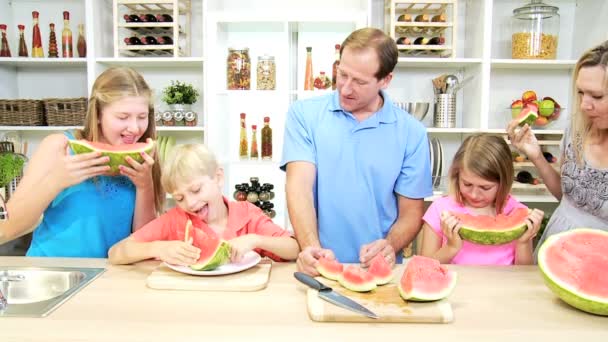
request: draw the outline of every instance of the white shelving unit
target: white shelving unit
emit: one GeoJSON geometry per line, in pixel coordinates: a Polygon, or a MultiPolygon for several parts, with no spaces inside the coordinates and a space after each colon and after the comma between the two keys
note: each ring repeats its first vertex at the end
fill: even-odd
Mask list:
{"type": "MultiPolygon", "coordinates": [[[[190,82],[200,89],[202,97],[192,108],[199,114],[198,127],[159,127],[160,134],[175,136],[178,142],[205,142],[216,153],[226,168],[226,195],[231,197],[235,184],[248,181],[250,176],[258,176],[261,181],[275,184],[276,222],[288,224],[284,192],[284,173],[278,170],[283,140],[283,128],[288,107],[295,100],[320,95],[325,92],[303,90],[305,47],[312,46],[314,75],[321,71],[331,74],[335,44],[340,43],[353,30],[364,26],[385,27],[385,2],[381,0],[299,0],[291,1],[269,0],[191,0],[191,52],[188,57],[114,58],[112,0],[74,0],[20,1],[0,0],[0,22],[8,25],[9,44],[14,57],[18,52],[16,24],[26,24],[27,47],[31,46],[31,11],[38,10],[45,54],[48,47],[48,23],[53,22],[61,26],[63,9],[70,11],[72,32],[81,23],[85,24],[88,53],[86,58],[62,59],[0,58],[0,99],[89,96],[95,78],[106,69],[115,66],[130,66],[141,72],[155,92],[157,109],[162,111],[161,90],[173,80],[190,82]],[[270,116],[273,133],[273,158],[270,163],[238,160],[239,114],[247,112],[248,139],[252,124],[258,124],[258,145],[263,116],[270,116]],[[226,59],[228,47],[249,47],[251,61],[252,79],[250,91],[226,91],[226,59]],[[266,53],[275,56],[277,69],[276,91],[255,91],[255,69],[257,57],[266,53]]],[[[538,134],[552,135],[552,144],[544,147],[555,151],[571,107],[571,74],[576,60],[583,51],[608,38],[608,24],[591,18],[608,16],[608,9],[601,0],[546,0],[560,8],[560,32],[557,60],[510,60],[510,21],[513,9],[526,4],[525,0],[460,0],[458,4],[455,50],[451,58],[400,57],[388,93],[394,101],[414,101],[433,102],[431,79],[441,74],[452,73],[462,79],[473,78],[457,95],[457,129],[432,128],[432,106],[423,122],[428,128],[429,134],[440,138],[444,147],[444,165],[450,165],[453,154],[466,136],[474,133],[503,134],[510,115],[507,107],[527,89],[535,90],[540,96],[550,96],[559,101],[564,110],[560,119],[545,130],[536,130],[538,134]]],[[[72,127],[0,127],[0,134],[16,129],[29,144],[29,155],[45,135],[72,127]]],[[[528,202],[554,203],[546,195],[518,195],[519,199],[528,202]]]]}

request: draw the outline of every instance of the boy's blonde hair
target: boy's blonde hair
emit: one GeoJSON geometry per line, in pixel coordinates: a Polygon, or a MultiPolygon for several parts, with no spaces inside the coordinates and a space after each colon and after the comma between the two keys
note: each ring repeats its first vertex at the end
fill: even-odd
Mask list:
{"type": "Polygon", "coordinates": [[[499,183],[495,202],[495,206],[497,214],[502,213],[513,183],[514,173],[510,148],[502,137],[482,134],[475,134],[466,138],[456,153],[449,171],[450,189],[450,193],[454,195],[458,203],[463,204],[464,202],[459,186],[459,178],[461,170],[465,169],[470,172],[488,181],[499,183]]]}
{"type": "Polygon", "coordinates": [[[205,175],[214,178],[219,167],[219,165],[213,153],[208,150],[203,144],[185,144],[178,145],[171,151],[171,155],[164,161],[161,180],[164,190],[169,193],[173,193],[176,189],[178,184],[182,184],[189,181],[195,177],[205,175]]]}

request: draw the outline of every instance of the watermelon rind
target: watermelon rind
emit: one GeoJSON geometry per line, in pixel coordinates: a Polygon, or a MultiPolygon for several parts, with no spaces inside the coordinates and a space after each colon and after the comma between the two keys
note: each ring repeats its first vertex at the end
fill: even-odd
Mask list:
{"type": "Polygon", "coordinates": [[[109,173],[115,175],[120,173],[119,165],[123,165],[129,167],[131,167],[129,163],[125,160],[127,156],[140,163],[144,161],[141,151],[150,154],[154,148],[155,142],[151,140],[145,144],[144,148],[135,148],[129,149],[129,145],[121,145],[120,147],[126,149],[123,151],[111,151],[100,149],[92,145],[87,140],[68,140],[69,146],[75,154],[89,153],[95,151],[100,151],[103,156],[108,156],[110,160],[107,164],[111,169],[109,173]]]}
{"type": "Polygon", "coordinates": [[[206,261],[204,259],[203,261],[199,260],[197,264],[190,265],[190,268],[197,271],[210,271],[215,269],[229,262],[230,258],[231,251],[230,246],[227,242],[223,241],[218,244],[215,251],[206,261]]]}
{"type": "Polygon", "coordinates": [[[499,245],[509,243],[521,237],[527,229],[527,225],[524,221],[524,223],[508,228],[500,230],[488,230],[476,227],[462,226],[459,231],[460,237],[465,240],[471,242],[484,245],[499,245]]]}
{"type": "MultiPolygon", "coordinates": [[[[349,266],[344,268],[344,270],[340,276],[339,275],[338,281],[343,287],[349,290],[356,292],[367,292],[376,289],[377,287],[374,277],[369,273],[369,281],[365,281],[358,284],[351,281],[345,279],[345,274],[348,275],[348,267],[359,267],[357,266],[349,266]]],[[[368,271],[361,270],[366,273],[368,271]]]]}
{"type": "Polygon", "coordinates": [[[409,292],[403,290],[400,283],[398,284],[398,288],[400,296],[405,300],[410,301],[422,302],[435,301],[440,300],[449,296],[455,287],[457,282],[457,274],[453,270],[448,273],[451,277],[451,281],[447,287],[443,290],[438,292],[426,293],[419,291],[414,290],[409,292]]]}
{"type": "Polygon", "coordinates": [[[339,281],[339,279],[342,273],[341,271],[335,271],[331,270],[321,263],[321,260],[319,260],[319,264],[316,268],[317,270],[324,278],[332,280],[339,281]]]}
{"type": "Polygon", "coordinates": [[[538,117],[538,113],[528,107],[525,107],[520,113],[517,117],[516,120],[518,120],[518,125],[521,126],[526,125],[524,124],[532,125],[538,117]]]}
{"type": "Polygon", "coordinates": [[[368,273],[372,274],[377,285],[383,285],[387,284],[392,280],[394,276],[392,268],[390,264],[388,263],[383,255],[379,253],[372,260],[369,268],[368,269],[368,273]]]}
{"type": "Polygon", "coordinates": [[[543,277],[545,283],[553,293],[557,295],[560,299],[572,306],[580,310],[597,315],[608,316],[608,298],[603,298],[582,293],[572,286],[562,281],[552,274],[547,264],[546,257],[546,253],[551,245],[564,236],[583,232],[603,235],[608,236],[608,232],[595,229],[585,228],[578,228],[556,234],[549,237],[541,246],[538,253],[538,265],[543,277]]]}

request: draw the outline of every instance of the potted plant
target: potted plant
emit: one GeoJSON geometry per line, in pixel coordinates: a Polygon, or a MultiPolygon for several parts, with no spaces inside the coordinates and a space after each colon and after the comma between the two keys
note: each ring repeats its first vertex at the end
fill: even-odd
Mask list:
{"type": "Polygon", "coordinates": [[[164,88],[163,92],[163,96],[162,100],[169,105],[172,109],[177,110],[185,110],[198,100],[199,95],[199,91],[190,84],[184,82],[176,81],[171,81],[171,85],[164,88]]]}

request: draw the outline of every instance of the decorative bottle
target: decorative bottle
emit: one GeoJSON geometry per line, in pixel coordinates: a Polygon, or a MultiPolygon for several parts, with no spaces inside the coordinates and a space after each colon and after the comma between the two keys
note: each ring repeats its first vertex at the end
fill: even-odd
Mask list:
{"type": "Polygon", "coordinates": [[[339,64],[340,58],[340,48],[341,48],[340,44],[336,44],[335,47],[335,60],[332,67],[332,75],[331,86],[332,90],[336,90],[337,74],[337,68],[339,64]]]}
{"type": "Polygon", "coordinates": [[[64,23],[64,27],[62,33],[62,56],[65,58],[73,58],[72,32],[69,26],[69,14],[68,10],[63,12],[64,23]]]}
{"type": "Polygon", "coordinates": [[[306,47],[307,53],[306,62],[305,75],[304,86],[304,90],[313,90],[313,84],[314,80],[313,78],[312,51],[312,47],[306,47]]]}
{"type": "Polygon", "coordinates": [[[44,57],[41,35],[39,27],[39,12],[33,10],[32,15],[33,19],[32,40],[32,57],[44,57]]]}
{"type": "Polygon", "coordinates": [[[79,23],[78,27],[79,35],[77,45],[77,49],[79,57],[83,58],[86,57],[87,52],[87,48],[85,36],[84,31],[84,25],[79,23]]]}
{"type": "Polygon", "coordinates": [[[0,53],[0,57],[11,57],[11,54],[6,34],[7,25],[5,24],[0,24],[1,40],[2,40],[1,45],[0,53]]]}
{"type": "Polygon", "coordinates": [[[49,44],[48,57],[51,58],[57,58],[59,57],[58,53],[58,49],[56,36],[55,29],[55,25],[54,23],[50,23],[50,29],[49,44]]]}
{"type": "Polygon", "coordinates": [[[18,55],[21,57],[28,57],[28,51],[26,43],[24,36],[24,32],[25,26],[23,25],[18,25],[19,33],[19,46],[18,55]]]}
{"type": "Polygon", "coordinates": [[[257,125],[252,125],[252,135],[251,142],[250,159],[255,160],[259,159],[257,140],[257,125]]]}
{"type": "Polygon", "coordinates": [[[240,134],[239,153],[239,157],[242,159],[247,159],[248,157],[248,144],[246,132],[246,113],[241,113],[240,116],[240,134]]]}
{"type": "Polygon", "coordinates": [[[261,131],[262,159],[265,160],[272,160],[272,130],[269,125],[269,117],[264,117],[264,126],[261,131]]]}

